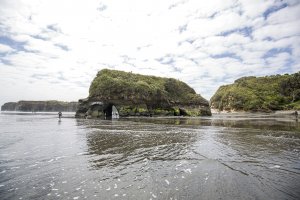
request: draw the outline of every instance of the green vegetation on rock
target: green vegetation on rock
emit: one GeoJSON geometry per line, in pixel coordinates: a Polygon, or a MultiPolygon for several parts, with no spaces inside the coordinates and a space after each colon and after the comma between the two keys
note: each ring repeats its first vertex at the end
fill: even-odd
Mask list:
{"type": "Polygon", "coordinates": [[[208,101],[198,94],[184,82],[171,78],[166,78],[136,74],[129,72],[114,70],[102,69],[104,70],[99,71],[92,83],[89,90],[89,96],[85,101],[81,101],[81,106],[77,114],[91,111],[92,109],[90,105],[93,102],[102,102],[104,107],[108,105],[115,105],[119,112],[120,116],[144,116],[155,115],[166,116],[183,115],[183,114],[192,116],[211,115],[208,101]]]}
{"type": "Polygon", "coordinates": [[[212,108],[217,109],[221,111],[266,111],[264,112],[270,111],[292,109],[300,109],[300,72],[294,74],[290,75],[287,74],[283,75],[275,75],[263,77],[256,77],[252,76],[248,77],[244,77],[236,80],[233,84],[221,86],[210,100],[211,106],[212,108]]]}
{"type": "Polygon", "coordinates": [[[123,99],[132,101],[137,102],[155,102],[155,104],[159,100],[172,103],[173,100],[175,104],[176,103],[190,104],[197,103],[204,103],[207,101],[199,95],[190,87],[185,83],[175,79],[169,78],[165,78],[129,73],[121,71],[104,69],[99,72],[96,77],[93,81],[90,87],[89,93],[89,97],[92,98],[96,97],[97,98],[104,99],[109,97],[111,99],[123,99]]]}

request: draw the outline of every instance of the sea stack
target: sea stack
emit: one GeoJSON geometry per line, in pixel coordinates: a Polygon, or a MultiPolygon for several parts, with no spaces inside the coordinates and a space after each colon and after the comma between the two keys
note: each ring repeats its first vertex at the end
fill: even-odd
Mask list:
{"type": "Polygon", "coordinates": [[[104,69],[100,71],[92,82],[89,91],[89,96],[85,99],[79,100],[79,106],[75,117],[102,118],[107,118],[135,116],[210,116],[211,114],[209,102],[200,95],[196,94],[195,90],[190,87],[185,83],[176,79],[136,74],[129,72],[114,70],[104,69]]]}

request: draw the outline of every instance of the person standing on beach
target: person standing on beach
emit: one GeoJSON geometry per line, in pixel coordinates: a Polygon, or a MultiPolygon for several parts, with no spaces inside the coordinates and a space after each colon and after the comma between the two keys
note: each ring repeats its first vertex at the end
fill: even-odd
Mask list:
{"type": "Polygon", "coordinates": [[[294,115],[295,113],[295,118],[298,119],[298,112],[296,110],[295,112],[294,115]]]}
{"type": "Polygon", "coordinates": [[[58,114],[59,119],[61,119],[62,115],[62,112],[60,110],[58,114]]]}

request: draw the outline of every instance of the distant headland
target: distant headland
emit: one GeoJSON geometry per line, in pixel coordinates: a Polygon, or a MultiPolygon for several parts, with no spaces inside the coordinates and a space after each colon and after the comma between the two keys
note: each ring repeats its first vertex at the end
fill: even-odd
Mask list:
{"type": "Polygon", "coordinates": [[[8,102],[1,106],[1,111],[13,111],[32,112],[54,112],[58,111],[67,112],[74,112],[77,110],[78,104],[77,102],[68,102],[52,100],[48,101],[25,101],[21,100],[23,101],[13,102],[8,102]]]}
{"type": "Polygon", "coordinates": [[[232,84],[221,86],[216,92],[210,100],[211,108],[220,111],[225,111],[229,112],[236,111],[264,112],[271,112],[281,110],[300,110],[300,72],[290,75],[289,74],[260,77],[251,76],[238,79],[232,84]]]}

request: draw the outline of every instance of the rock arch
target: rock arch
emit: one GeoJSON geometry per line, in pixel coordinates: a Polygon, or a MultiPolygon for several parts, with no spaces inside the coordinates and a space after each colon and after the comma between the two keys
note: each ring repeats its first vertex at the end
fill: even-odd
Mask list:
{"type": "Polygon", "coordinates": [[[117,107],[117,106],[111,103],[107,104],[105,107],[104,105],[103,112],[106,119],[114,119],[119,118],[119,113],[117,107]]]}

